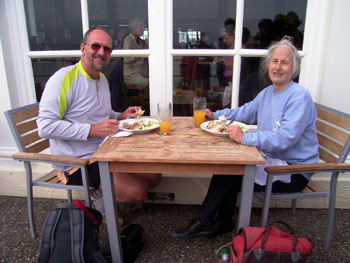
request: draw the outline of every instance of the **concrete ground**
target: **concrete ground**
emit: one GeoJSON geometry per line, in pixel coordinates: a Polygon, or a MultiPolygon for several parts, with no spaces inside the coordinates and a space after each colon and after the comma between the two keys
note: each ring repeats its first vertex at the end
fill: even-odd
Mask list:
{"type": "MultiPolygon", "coordinates": [[[[133,210],[127,217],[127,224],[138,223],[145,227],[146,243],[136,262],[154,263],[163,262],[185,263],[190,262],[217,262],[215,254],[216,249],[230,241],[233,233],[228,233],[213,239],[197,238],[188,240],[176,239],[171,236],[171,232],[176,228],[187,225],[188,221],[196,215],[199,205],[148,204],[144,204],[143,210],[133,210]]],[[[309,262],[321,263],[350,262],[350,210],[336,209],[334,231],[331,246],[328,252],[323,252],[322,243],[324,239],[327,217],[327,210],[317,209],[297,209],[296,216],[290,216],[290,209],[270,209],[270,222],[281,220],[287,222],[295,229],[297,236],[310,238],[315,245],[309,262]]],[[[26,199],[21,197],[0,196],[0,262],[12,263],[19,262],[36,262],[39,250],[39,238],[32,239],[29,232],[27,216],[26,199]]],[[[35,215],[39,234],[40,234],[44,220],[49,212],[57,202],[64,202],[64,200],[42,199],[35,199],[35,215]]],[[[111,263],[110,251],[106,229],[106,224],[101,225],[100,240],[102,251],[107,261],[111,263]]],[[[259,226],[260,215],[261,209],[255,208],[252,212],[251,225],[259,226]]]]}

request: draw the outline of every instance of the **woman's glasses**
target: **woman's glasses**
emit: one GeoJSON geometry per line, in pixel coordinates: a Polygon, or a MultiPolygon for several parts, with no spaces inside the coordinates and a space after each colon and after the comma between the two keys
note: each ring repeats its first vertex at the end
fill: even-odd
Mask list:
{"type": "Polygon", "coordinates": [[[85,42],[85,45],[90,45],[92,50],[96,52],[98,52],[100,49],[101,48],[103,47],[104,53],[109,54],[113,53],[112,52],[112,48],[108,46],[102,46],[99,44],[95,43],[91,44],[86,44],[85,42]]]}

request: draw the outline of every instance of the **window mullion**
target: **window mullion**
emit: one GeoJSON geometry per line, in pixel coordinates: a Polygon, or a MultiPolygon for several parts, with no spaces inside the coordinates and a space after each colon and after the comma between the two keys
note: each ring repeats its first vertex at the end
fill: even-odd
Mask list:
{"type": "Polygon", "coordinates": [[[88,5],[87,0],[80,0],[81,4],[81,10],[82,24],[83,34],[84,36],[85,32],[89,30],[89,22],[88,9],[88,5]]]}
{"type": "Polygon", "coordinates": [[[239,94],[240,79],[241,63],[241,57],[240,53],[242,46],[242,39],[244,10],[244,0],[237,0],[236,11],[236,15],[235,36],[235,49],[237,52],[234,56],[233,72],[232,77],[232,86],[231,103],[231,107],[234,108],[238,106],[239,94]]]}

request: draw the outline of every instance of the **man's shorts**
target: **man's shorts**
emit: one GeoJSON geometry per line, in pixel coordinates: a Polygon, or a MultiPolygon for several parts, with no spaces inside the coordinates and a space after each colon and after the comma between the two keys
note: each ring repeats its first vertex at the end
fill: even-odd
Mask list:
{"type": "MultiPolygon", "coordinates": [[[[99,188],[100,184],[100,178],[98,162],[93,162],[87,166],[88,177],[89,181],[89,186],[94,188],[97,189],[99,188]]],[[[68,184],[75,185],[82,185],[82,182],[81,169],[79,169],[73,173],[70,176],[69,174],[69,179],[68,184]]]]}

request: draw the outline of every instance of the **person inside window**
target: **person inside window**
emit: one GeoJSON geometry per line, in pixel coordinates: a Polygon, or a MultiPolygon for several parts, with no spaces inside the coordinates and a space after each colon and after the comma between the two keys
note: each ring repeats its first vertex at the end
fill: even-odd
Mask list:
{"type": "MultiPolygon", "coordinates": [[[[143,57],[124,57],[124,68],[123,66],[124,81],[127,86],[131,86],[133,85],[137,86],[146,87],[149,85],[148,70],[148,62],[147,58],[143,57]]],[[[148,49],[148,41],[139,38],[143,35],[145,27],[144,18],[137,17],[130,20],[129,25],[130,33],[124,38],[123,43],[123,49],[148,49]]]]}
{"type": "MultiPolygon", "coordinates": [[[[258,123],[258,129],[256,133],[244,133],[238,125],[233,125],[228,128],[228,135],[231,140],[236,143],[257,147],[265,161],[265,165],[258,165],[256,170],[254,191],[264,191],[267,179],[267,175],[264,170],[264,166],[317,163],[319,158],[318,149],[318,141],[316,133],[316,110],[309,92],[303,87],[293,81],[299,70],[300,60],[297,50],[289,40],[284,39],[270,46],[266,57],[262,60],[260,73],[268,76],[272,84],[261,91],[254,100],[237,108],[220,110],[213,113],[207,108],[206,113],[206,119],[216,119],[223,114],[229,120],[233,119],[248,124],[258,123]]],[[[173,233],[174,237],[182,238],[203,237],[213,237],[233,230],[233,216],[238,194],[241,190],[242,176],[213,175],[208,191],[196,218],[192,219],[187,227],[176,229],[173,233]]],[[[304,189],[307,184],[311,174],[294,174],[275,177],[271,192],[296,192],[304,189]]]]}

